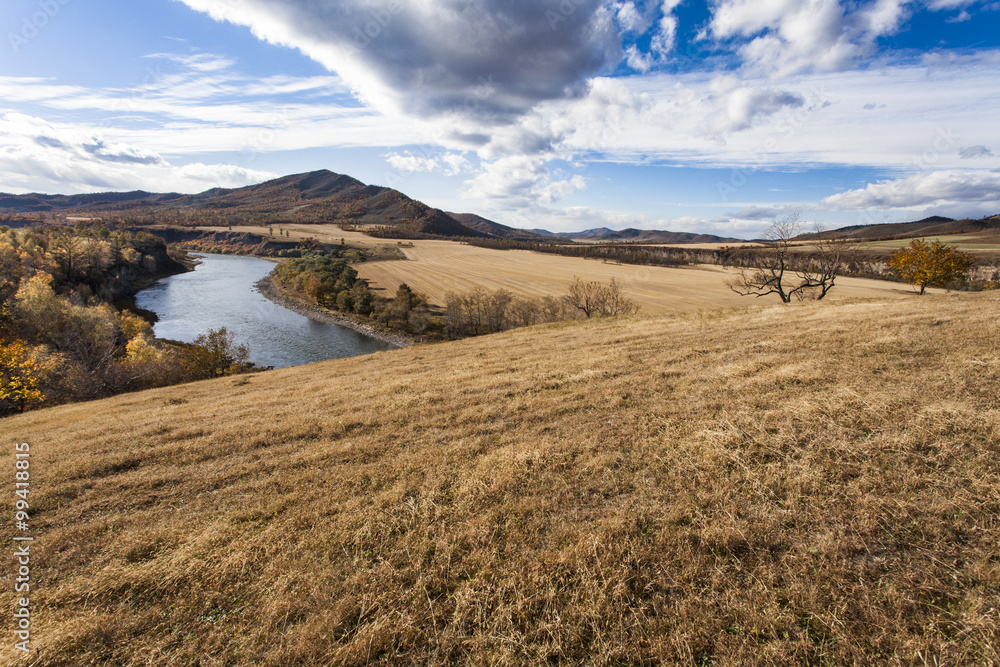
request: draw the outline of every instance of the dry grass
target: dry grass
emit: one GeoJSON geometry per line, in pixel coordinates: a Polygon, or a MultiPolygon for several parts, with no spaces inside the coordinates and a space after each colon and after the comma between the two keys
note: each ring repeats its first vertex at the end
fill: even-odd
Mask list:
{"type": "MultiPolygon", "coordinates": [[[[644,312],[650,314],[687,312],[724,307],[746,307],[749,301],[731,291],[725,282],[736,275],[733,271],[715,266],[673,268],[615,264],[543,253],[486,249],[449,241],[416,240],[411,247],[400,247],[393,241],[390,246],[406,255],[407,261],[370,262],[356,266],[362,278],[368,279],[373,287],[391,296],[402,282],[428,296],[431,302],[440,306],[445,304],[447,293],[466,293],[478,286],[489,290],[506,289],[521,297],[563,296],[576,276],[589,281],[609,282],[613,277],[622,285],[627,296],[637,301],[644,312]]],[[[899,296],[913,294],[910,286],[892,282],[840,277],[829,299],[899,296]]],[[[291,225],[286,227],[294,238],[314,237],[324,242],[338,242],[341,237],[350,245],[369,248],[386,247],[386,241],[355,232],[344,232],[334,225],[291,225]]],[[[266,233],[266,228],[240,227],[244,230],[266,233]]]]}
{"type": "MultiPolygon", "coordinates": [[[[1000,294],[982,294],[825,304],[549,325],[438,346],[413,348],[235,379],[224,379],[46,410],[4,420],[5,439],[32,442],[36,665],[679,664],[783,664],[996,665],[1000,659],[1000,335],[1000,294]]],[[[0,604],[11,609],[13,564],[6,560],[0,604]]],[[[16,662],[10,638],[0,648],[3,663],[16,662]]],[[[13,447],[3,450],[3,470],[13,471],[13,447]]]]}

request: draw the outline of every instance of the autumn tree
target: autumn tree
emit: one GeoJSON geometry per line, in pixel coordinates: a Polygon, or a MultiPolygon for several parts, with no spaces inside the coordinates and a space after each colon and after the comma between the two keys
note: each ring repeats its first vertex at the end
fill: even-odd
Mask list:
{"type": "Polygon", "coordinates": [[[896,251],[890,259],[889,265],[903,280],[920,288],[920,294],[924,294],[927,287],[932,285],[943,286],[952,282],[962,280],[975,262],[972,256],[935,240],[929,243],[923,239],[913,239],[908,246],[896,251]]]}
{"type": "Polygon", "coordinates": [[[198,336],[191,347],[184,352],[184,363],[195,378],[208,378],[249,372],[255,369],[255,365],[249,361],[250,348],[245,344],[237,344],[233,333],[222,327],[198,336]]]}
{"type": "Polygon", "coordinates": [[[40,376],[43,369],[41,364],[33,357],[29,348],[22,341],[15,341],[8,344],[0,345],[0,415],[23,411],[34,404],[40,403],[45,399],[40,387],[40,376]]]}

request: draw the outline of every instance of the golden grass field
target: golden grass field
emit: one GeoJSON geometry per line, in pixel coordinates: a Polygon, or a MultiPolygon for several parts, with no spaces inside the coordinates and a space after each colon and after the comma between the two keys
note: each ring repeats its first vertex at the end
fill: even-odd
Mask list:
{"type": "MultiPolygon", "coordinates": [[[[14,441],[31,443],[31,482],[33,654],[20,662],[10,638],[0,644],[0,663],[49,665],[331,665],[464,664],[487,665],[997,665],[1000,656],[1000,293],[810,303],[663,316],[565,322],[474,339],[193,384],[42,410],[4,419],[3,471],[13,480],[14,441]]],[[[13,608],[13,559],[0,568],[0,606],[13,608]]]]}
{"type": "MultiPolygon", "coordinates": [[[[447,293],[466,293],[479,286],[489,290],[506,289],[521,297],[563,296],[575,277],[607,283],[613,277],[621,283],[627,296],[635,300],[646,313],[692,312],[697,310],[748,305],[748,298],[737,295],[725,283],[735,275],[731,270],[715,266],[697,266],[674,268],[617,264],[529,251],[487,249],[450,241],[428,240],[407,241],[404,246],[355,232],[344,232],[334,225],[286,225],[293,238],[315,237],[324,242],[335,242],[342,238],[350,245],[369,247],[392,245],[404,253],[407,259],[364,263],[355,266],[361,277],[369,280],[372,287],[391,295],[402,282],[426,296],[432,304],[445,305],[447,293]]],[[[910,295],[913,290],[906,285],[884,281],[839,277],[828,299],[910,295]]],[[[241,228],[245,230],[268,233],[264,228],[241,228]]]]}

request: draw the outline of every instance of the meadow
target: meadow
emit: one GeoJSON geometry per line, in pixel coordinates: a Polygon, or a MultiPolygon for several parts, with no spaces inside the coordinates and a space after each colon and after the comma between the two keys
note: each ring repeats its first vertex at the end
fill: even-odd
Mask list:
{"type": "MultiPolygon", "coordinates": [[[[149,391],[5,418],[2,468],[14,473],[14,441],[31,443],[32,656],[23,662],[8,640],[0,645],[3,664],[76,665],[361,665],[376,664],[583,665],[653,664],[712,665],[987,665],[1000,663],[1000,334],[1000,294],[984,293],[857,299],[559,323],[449,343],[149,391]]],[[[9,558],[1,573],[0,604],[12,609],[14,566],[9,558]]]]}

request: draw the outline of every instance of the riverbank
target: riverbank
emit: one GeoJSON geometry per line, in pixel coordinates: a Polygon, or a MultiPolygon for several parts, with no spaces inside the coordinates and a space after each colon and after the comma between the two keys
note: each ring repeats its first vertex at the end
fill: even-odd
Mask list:
{"type": "Polygon", "coordinates": [[[199,258],[184,251],[176,251],[176,254],[169,255],[173,263],[149,276],[135,282],[128,293],[117,297],[111,302],[114,307],[121,311],[127,311],[139,316],[150,324],[155,324],[159,318],[155,312],[139,307],[136,302],[136,297],[138,293],[154,285],[159,281],[173,276],[193,271],[202,262],[199,258]]]}
{"type": "Polygon", "coordinates": [[[368,324],[320,307],[301,298],[278,285],[269,276],[257,281],[256,286],[261,295],[280,306],[320,322],[344,327],[398,348],[407,347],[421,342],[417,338],[400,333],[391,333],[380,330],[368,324]]]}

